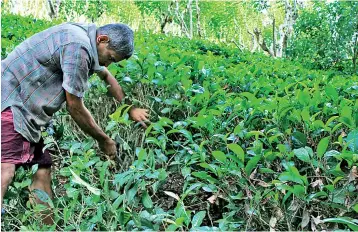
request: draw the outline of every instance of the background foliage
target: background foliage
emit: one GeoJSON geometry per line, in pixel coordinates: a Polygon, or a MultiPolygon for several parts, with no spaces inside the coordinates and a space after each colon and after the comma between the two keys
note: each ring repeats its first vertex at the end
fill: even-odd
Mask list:
{"type": "Polygon", "coordinates": [[[354,1],[348,1],[334,2],[328,5],[318,1],[313,4],[312,10],[303,10],[301,15],[295,26],[295,35],[291,42],[290,52],[292,57],[307,63],[311,62],[310,67],[318,69],[325,69],[334,68],[342,71],[344,70],[349,72],[350,61],[350,57],[353,57],[354,47],[357,47],[358,25],[358,18],[356,17],[358,10],[358,3],[354,1]]]}
{"type": "Polygon", "coordinates": [[[181,1],[175,0],[169,1],[125,1],[87,0],[81,1],[59,0],[38,0],[34,1],[26,0],[3,0],[1,11],[24,15],[35,15],[35,17],[58,21],[81,21],[94,22],[101,25],[109,22],[120,21],[128,24],[138,31],[161,33],[183,37],[200,38],[216,42],[223,42],[230,46],[235,46],[255,52],[263,52],[258,43],[265,41],[268,47],[272,50],[275,36],[275,46],[278,46],[278,42],[282,36],[279,32],[281,27],[287,24],[288,9],[286,5],[293,7],[297,10],[298,18],[293,22],[294,32],[289,33],[287,47],[282,56],[292,60],[296,60],[308,67],[316,69],[334,69],[351,74],[358,71],[355,64],[358,56],[358,3],[354,1],[322,1],[280,0],[276,1],[266,0],[223,1],[214,1],[216,2],[193,0],[181,1]],[[256,28],[262,35],[258,41],[253,34],[256,28]]]}
{"type": "MultiPolygon", "coordinates": [[[[60,111],[43,134],[54,158],[53,183],[55,197],[52,201],[41,191],[32,192],[48,202],[53,210],[56,224],[52,227],[42,226],[37,213],[44,208],[29,204],[27,187],[37,167],[27,170],[20,168],[5,198],[6,213],[2,218],[2,226],[4,230],[204,230],[307,230],[358,229],[357,165],[358,155],[358,76],[352,74],[351,62],[345,60],[349,56],[350,36],[354,35],[354,30],[346,29],[356,21],[347,19],[356,10],[353,3],[316,4],[302,10],[295,26],[295,33],[287,50],[288,58],[272,58],[258,52],[252,53],[245,49],[245,31],[233,38],[241,43],[240,48],[230,43],[230,26],[236,25],[235,30],[240,31],[240,19],[245,13],[234,8],[235,4],[245,6],[246,17],[251,17],[252,29],[259,20],[262,9],[278,13],[280,8],[272,9],[267,1],[212,3],[200,3],[204,32],[202,38],[195,36],[191,40],[160,33],[160,24],[143,23],[147,18],[159,23],[170,3],[156,3],[134,2],[126,5],[122,2],[93,2],[86,5],[73,6],[73,12],[65,13],[66,2],[60,7],[57,19],[50,21],[10,14],[10,5],[3,8],[2,21],[2,58],[24,39],[33,34],[77,15],[84,15],[91,21],[96,22],[115,12],[121,6],[134,9],[131,13],[124,11],[113,16],[137,26],[135,56],[122,63],[124,69],[112,64],[109,69],[137,105],[151,110],[151,125],[145,130],[128,119],[128,105],[118,105],[107,97],[105,84],[95,76],[91,78],[90,88],[85,97],[85,103],[97,121],[113,139],[119,143],[120,158],[115,163],[102,158],[95,142],[80,131],[65,110],[60,111]],[[131,22],[131,14],[141,16],[143,21],[131,22]],[[337,14],[341,15],[336,23],[332,18],[337,14]],[[97,8],[90,4],[103,4],[97,8]],[[238,19],[229,18],[234,13],[238,19]],[[319,8],[322,12],[314,13],[319,8]],[[337,32],[340,36],[332,37],[337,32]]],[[[271,30],[262,26],[262,31],[268,30],[266,38],[270,38],[271,30]]],[[[284,18],[276,16],[278,24],[284,18]]],[[[179,7],[185,8],[183,1],[179,7]]]]}

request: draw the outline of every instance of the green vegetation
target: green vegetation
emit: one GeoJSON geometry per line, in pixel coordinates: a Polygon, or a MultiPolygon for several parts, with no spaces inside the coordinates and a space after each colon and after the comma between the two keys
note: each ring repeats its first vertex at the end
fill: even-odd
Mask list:
{"type": "MultiPolygon", "coordinates": [[[[120,159],[115,163],[101,158],[94,140],[83,135],[70,119],[65,110],[57,113],[52,125],[43,132],[49,149],[54,153],[53,182],[55,197],[53,201],[42,191],[32,192],[49,203],[53,210],[56,224],[52,227],[44,227],[35,213],[44,209],[41,205],[33,206],[28,202],[27,187],[31,182],[31,176],[36,170],[36,165],[30,170],[19,169],[5,199],[6,214],[2,218],[2,229],[7,230],[116,230],[286,230],[343,229],[358,230],[357,164],[358,160],[358,76],[332,70],[325,71],[308,69],[299,62],[279,58],[274,59],[262,54],[254,54],[221,44],[215,44],[201,40],[182,38],[141,32],[136,34],[136,52],[132,58],[122,63],[124,69],[112,64],[109,69],[136,104],[151,111],[151,125],[145,130],[127,118],[128,105],[118,106],[107,98],[105,85],[96,77],[91,78],[91,89],[86,95],[86,105],[108,134],[119,143],[120,159]]],[[[54,24],[45,21],[11,15],[2,15],[2,56],[27,37],[54,24]]]]}

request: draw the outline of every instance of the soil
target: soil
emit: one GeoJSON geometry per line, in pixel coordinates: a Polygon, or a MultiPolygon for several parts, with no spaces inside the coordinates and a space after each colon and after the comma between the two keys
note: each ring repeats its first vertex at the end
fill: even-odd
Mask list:
{"type": "MultiPolygon", "coordinates": [[[[194,194],[189,194],[184,200],[184,204],[186,207],[186,209],[192,211],[192,216],[196,213],[200,211],[206,211],[206,215],[201,226],[218,226],[218,222],[215,221],[223,218],[223,213],[227,212],[226,207],[225,209],[226,201],[218,196],[213,204],[207,200],[215,194],[207,192],[200,189],[194,194]]],[[[164,193],[164,191],[169,191],[174,193],[180,196],[183,192],[184,183],[184,179],[182,175],[178,172],[174,172],[169,174],[167,178],[165,183],[158,189],[157,193],[153,196],[153,200],[157,206],[162,208],[165,211],[174,210],[177,204],[177,200],[170,196],[164,193]]]]}
{"type": "Polygon", "coordinates": [[[165,211],[172,210],[176,207],[177,201],[176,199],[165,194],[164,191],[167,191],[172,192],[180,196],[181,192],[182,194],[184,184],[184,180],[183,176],[179,173],[172,173],[168,175],[168,176],[165,183],[160,187],[155,196],[153,196],[153,201],[156,202],[157,206],[162,208],[165,211]]]}
{"type": "Polygon", "coordinates": [[[67,177],[60,175],[59,170],[63,167],[61,155],[53,151],[50,151],[53,163],[51,169],[53,176],[52,176],[54,183],[56,187],[54,190],[55,191],[54,194],[59,197],[61,196],[65,196],[66,194],[66,190],[64,186],[69,181],[67,177]]]}

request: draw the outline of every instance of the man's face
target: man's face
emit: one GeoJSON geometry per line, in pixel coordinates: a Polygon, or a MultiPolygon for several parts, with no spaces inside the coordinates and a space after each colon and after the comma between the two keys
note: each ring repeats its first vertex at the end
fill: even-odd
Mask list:
{"type": "Polygon", "coordinates": [[[97,48],[98,58],[100,66],[104,66],[107,67],[113,62],[118,62],[124,59],[113,50],[109,48],[108,49],[109,40],[108,36],[104,35],[100,35],[98,36],[97,37],[97,48]]]}

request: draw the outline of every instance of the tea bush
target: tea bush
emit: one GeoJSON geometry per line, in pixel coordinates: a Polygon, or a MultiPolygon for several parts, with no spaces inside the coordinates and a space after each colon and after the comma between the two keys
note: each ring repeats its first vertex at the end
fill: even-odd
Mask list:
{"type": "Polygon", "coordinates": [[[152,122],[146,130],[128,119],[128,105],[118,105],[107,97],[105,85],[96,77],[91,78],[90,88],[85,97],[86,105],[99,123],[113,139],[119,143],[120,158],[115,162],[101,159],[95,142],[81,133],[64,110],[57,113],[51,127],[43,132],[48,148],[52,150],[55,163],[53,170],[55,199],[51,200],[41,191],[33,192],[49,203],[53,210],[56,224],[51,227],[43,226],[34,212],[42,210],[41,206],[33,206],[28,203],[26,188],[31,182],[31,176],[36,170],[36,166],[30,171],[19,169],[5,199],[6,214],[2,218],[2,225],[5,230],[167,230],[318,230],[345,229],[358,230],[357,164],[358,158],[358,76],[347,76],[334,71],[308,70],[300,64],[280,59],[272,59],[263,55],[240,52],[234,48],[209,43],[204,41],[137,33],[135,53],[131,59],[122,62],[123,68],[113,64],[109,68],[136,105],[150,109],[152,122]]]}

